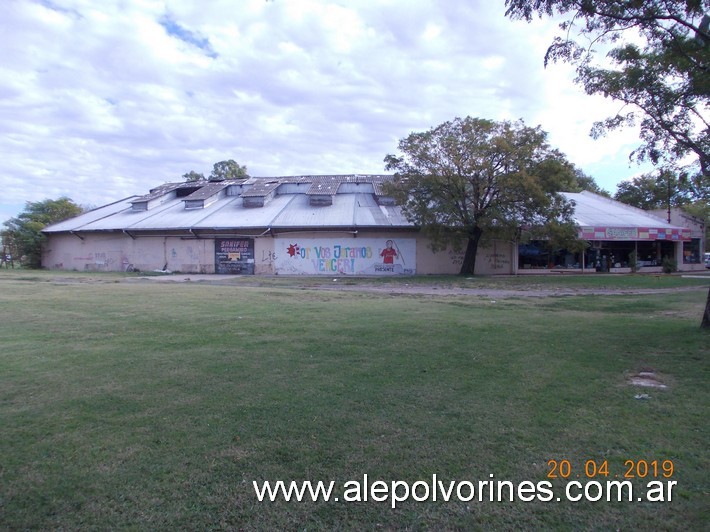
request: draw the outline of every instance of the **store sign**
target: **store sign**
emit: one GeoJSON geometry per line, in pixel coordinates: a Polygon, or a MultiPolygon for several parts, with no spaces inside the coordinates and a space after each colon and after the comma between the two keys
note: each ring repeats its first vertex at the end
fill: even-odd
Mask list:
{"type": "Polygon", "coordinates": [[[323,275],[410,275],[416,273],[416,239],[370,239],[364,238],[342,239],[317,239],[275,238],[276,255],[275,266],[277,273],[292,274],[323,275]]]}
{"type": "Polygon", "coordinates": [[[671,240],[690,241],[690,230],[686,228],[674,228],[624,227],[581,227],[579,237],[585,240],[629,241],[630,240],[648,241],[663,240],[671,240]]]}
{"type": "Polygon", "coordinates": [[[638,228],[611,227],[607,227],[606,230],[606,239],[611,240],[623,240],[638,239],[638,228]]]}
{"type": "Polygon", "coordinates": [[[215,239],[215,272],[219,274],[254,274],[254,239],[245,238],[243,239],[215,239]]]}

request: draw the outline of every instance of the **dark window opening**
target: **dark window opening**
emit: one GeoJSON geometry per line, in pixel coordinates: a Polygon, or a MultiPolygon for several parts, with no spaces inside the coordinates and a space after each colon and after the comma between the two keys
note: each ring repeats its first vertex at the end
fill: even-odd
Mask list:
{"type": "Polygon", "coordinates": [[[581,269],[583,264],[585,270],[592,269],[602,272],[607,272],[614,268],[627,268],[631,266],[631,253],[637,250],[637,264],[638,268],[662,266],[664,256],[674,258],[674,241],[600,241],[590,242],[590,246],[583,253],[571,251],[563,248],[551,249],[546,241],[532,241],[525,244],[520,244],[518,249],[519,261],[519,269],[581,269]]]}
{"type": "Polygon", "coordinates": [[[196,186],[198,187],[183,187],[176,189],[176,198],[180,198],[188,196],[203,187],[199,186],[196,186]]]}

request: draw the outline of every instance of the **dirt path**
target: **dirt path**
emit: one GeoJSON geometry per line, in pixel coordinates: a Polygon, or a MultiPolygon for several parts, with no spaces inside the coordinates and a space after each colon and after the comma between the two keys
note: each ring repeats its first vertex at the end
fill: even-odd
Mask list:
{"type": "MultiPolygon", "coordinates": [[[[549,287],[545,288],[509,289],[486,287],[477,288],[459,287],[442,287],[435,284],[409,283],[378,284],[358,283],[347,284],[347,279],[337,278],[331,281],[316,284],[306,283],[299,283],[297,278],[293,278],[293,284],[273,284],[274,288],[378,293],[382,294],[403,295],[468,296],[499,299],[514,298],[531,298],[590,295],[646,295],[693,291],[706,289],[697,286],[649,289],[640,289],[586,288],[582,287],[568,288],[549,287]]],[[[233,281],[241,276],[205,274],[181,274],[163,276],[141,277],[135,279],[156,282],[192,282],[230,286],[240,286],[233,281]]],[[[268,282],[264,283],[257,281],[244,282],[241,286],[269,287],[268,282]]]]}
{"type": "Polygon", "coordinates": [[[313,289],[341,291],[370,292],[396,294],[413,294],[447,296],[473,296],[502,299],[509,298],[548,297],[563,296],[598,295],[644,295],[691,291],[698,290],[698,287],[684,287],[661,289],[588,289],[584,288],[536,289],[517,290],[489,288],[442,288],[434,286],[379,286],[365,285],[349,286],[343,285],[335,287],[327,285],[322,285],[317,287],[308,287],[313,289]]]}

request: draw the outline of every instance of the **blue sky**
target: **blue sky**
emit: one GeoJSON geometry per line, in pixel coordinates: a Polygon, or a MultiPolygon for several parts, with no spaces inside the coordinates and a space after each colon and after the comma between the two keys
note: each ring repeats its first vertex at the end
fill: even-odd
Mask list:
{"type": "Polygon", "coordinates": [[[573,73],[567,65],[543,66],[544,51],[559,30],[553,21],[519,22],[504,18],[504,1],[470,0],[365,0],[332,2],[317,0],[212,0],[208,2],[107,0],[3,0],[0,23],[0,145],[0,222],[20,213],[26,202],[68,196],[81,205],[97,206],[148,190],[192,170],[208,175],[216,161],[235,159],[256,176],[363,173],[384,173],[384,155],[396,152],[397,141],[413,131],[423,131],[458,116],[518,120],[549,132],[549,142],[612,194],[618,183],[648,170],[628,163],[628,154],[639,142],[632,128],[595,141],[588,136],[592,123],[618,111],[619,104],[585,94],[573,82],[573,73]]]}

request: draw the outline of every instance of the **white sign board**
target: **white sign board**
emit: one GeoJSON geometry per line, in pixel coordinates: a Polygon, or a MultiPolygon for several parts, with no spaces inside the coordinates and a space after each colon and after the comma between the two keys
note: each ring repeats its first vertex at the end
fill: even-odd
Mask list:
{"type": "Polygon", "coordinates": [[[275,271],[284,274],[331,275],[411,275],[416,273],[416,239],[390,238],[375,239],[364,238],[340,239],[336,238],[302,239],[291,237],[280,237],[275,239],[275,271]]]}

